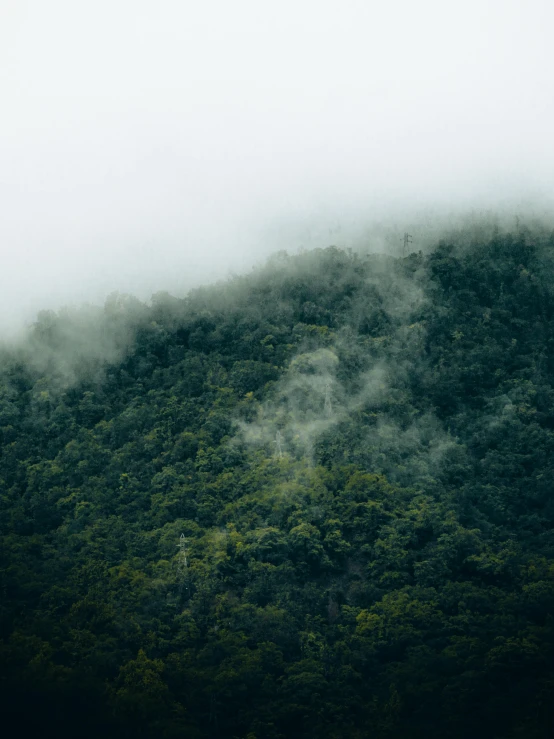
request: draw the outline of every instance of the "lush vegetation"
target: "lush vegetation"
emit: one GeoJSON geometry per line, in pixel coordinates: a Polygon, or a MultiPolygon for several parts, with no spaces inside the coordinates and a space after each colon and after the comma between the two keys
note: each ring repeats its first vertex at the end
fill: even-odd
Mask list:
{"type": "Polygon", "coordinates": [[[442,243],[431,253],[403,258],[361,257],[334,247],[293,257],[278,253],[263,269],[178,300],[159,293],[149,307],[114,295],[102,310],[41,314],[25,346],[3,350],[0,369],[1,681],[3,723],[57,737],[169,737],[259,739],[285,738],[534,739],[554,736],[554,236],[540,232],[503,235],[465,246],[442,243]],[[186,568],[178,546],[181,533],[187,538],[186,568]]]}

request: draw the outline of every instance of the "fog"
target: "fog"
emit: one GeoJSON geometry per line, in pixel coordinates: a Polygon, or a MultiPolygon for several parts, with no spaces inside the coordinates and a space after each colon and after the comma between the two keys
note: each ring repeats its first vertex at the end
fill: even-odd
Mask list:
{"type": "Polygon", "coordinates": [[[504,218],[542,216],[550,211],[554,192],[554,120],[552,23],[554,11],[550,0],[470,0],[464,3],[302,0],[261,3],[248,0],[189,2],[113,0],[81,3],[59,0],[0,0],[0,331],[8,333],[32,320],[39,309],[86,301],[100,302],[115,290],[146,299],[160,289],[179,295],[194,285],[248,269],[277,249],[295,250],[331,244],[395,253],[402,230],[412,227],[421,247],[427,236],[470,213],[502,212],[504,218]]]}

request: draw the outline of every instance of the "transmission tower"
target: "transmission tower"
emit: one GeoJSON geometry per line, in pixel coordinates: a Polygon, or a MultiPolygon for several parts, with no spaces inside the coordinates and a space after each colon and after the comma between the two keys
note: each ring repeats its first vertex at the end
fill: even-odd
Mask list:
{"type": "Polygon", "coordinates": [[[179,593],[181,594],[184,586],[188,593],[188,564],[186,544],[187,546],[187,540],[183,534],[181,534],[178,545],[179,550],[177,575],[179,583],[179,593]]]}
{"type": "Polygon", "coordinates": [[[277,431],[276,438],[274,442],[276,446],[276,457],[278,458],[282,458],[281,434],[280,432],[281,431],[277,431]]]}
{"type": "Polygon", "coordinates": [[[409,233],[405,232],[403,238],[403,256],[405,256],[408,245],[412,243],[413,241],[413,237],[409,233]]]}
{"type": "Polygon", "coordinates": [[[332,414],[331,391],[331,387],[328,382],[325,387],[325,392],[324,411],[327,416],[333,415],[332,414]]]}

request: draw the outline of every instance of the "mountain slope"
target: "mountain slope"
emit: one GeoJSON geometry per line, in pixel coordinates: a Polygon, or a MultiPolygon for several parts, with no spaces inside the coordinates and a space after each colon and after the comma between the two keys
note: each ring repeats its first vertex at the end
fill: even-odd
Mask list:
{"type": "Polygon", "coordinates": [[[362,258],[334,247],[294,257],[279,253],[261,270],[178,300],[159,293],[150,307],[114,295],[103,309],[41,315],[26,345],[3,351],[0,390],[2,567],[1,659],[4,712],[47,735],[71,736],[310,737],[546,737],[552,734],[554,563],[553,445],[554,437],[554,238],[541,232],[499,236],[467,246],[440,243],[428,256],[362,258]],[[179,544],[186,537],[186,566],[179,544]]]}

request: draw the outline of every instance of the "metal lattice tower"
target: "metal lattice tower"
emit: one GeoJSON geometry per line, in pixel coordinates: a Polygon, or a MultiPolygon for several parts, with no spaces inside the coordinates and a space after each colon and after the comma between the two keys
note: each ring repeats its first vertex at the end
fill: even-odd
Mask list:
{"type": "Polygon", "coordinates": [[[325,392],[324,411],[327,416],[332,414],[331,391],[331,387],[328,382],[325,387],[325,392]]]}
{"type": "Polygon", "coordinates": [[[184,586],[188,592],[188,564],[186,544],[187,544],[187,540],[183,534],[180,535],[178,546],[179,550],[177,575],[179,582],[179,592],[181,593],[184,586]]]}
{"type": "Polygon", "coordinates": [[[283,453],[282,452],[281,439],[281,435],[280,431],[277,431],[276,438],[274,442],[274,443],[276,447],[276,457],[278,458],[282,458],[283,453]]]}
{"type": "Polygon", "coordinates": [[[413,237],[409,233],[405,232],[403,238],[403,256],[405,256],[408,245],[412,243],[413,241],[413,237]]]}

